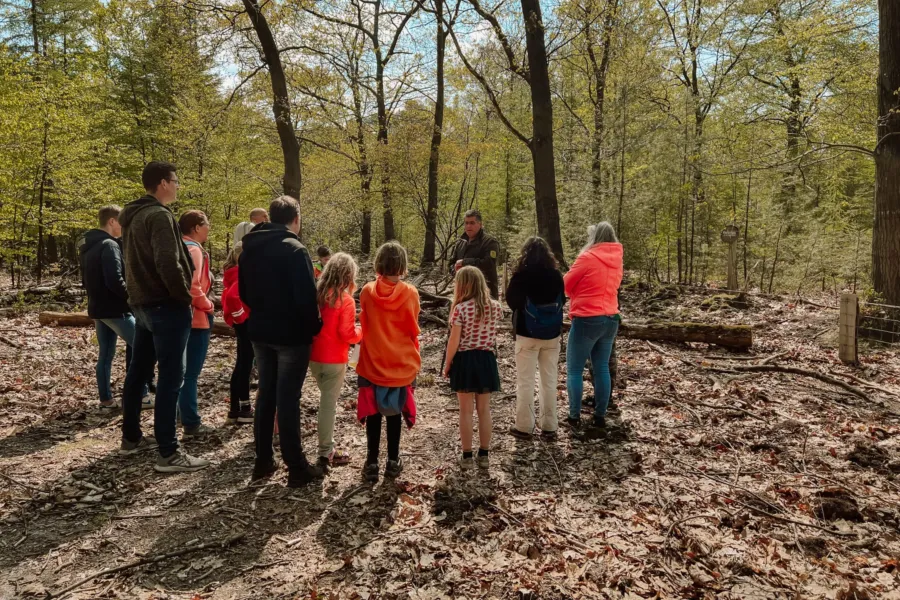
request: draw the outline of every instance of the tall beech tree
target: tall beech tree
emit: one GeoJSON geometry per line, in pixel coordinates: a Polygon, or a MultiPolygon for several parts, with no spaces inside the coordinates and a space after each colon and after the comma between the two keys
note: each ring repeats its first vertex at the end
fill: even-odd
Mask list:
{"type": "Polygon", "coordinates": [[[242,0],[246,11],[256,33],[261,47],[263,59],[268,68],[272,89],[272,109],[279,138],[284,161],[283,190],[285,194],[300,200],[301,178],[300,145],[295,132],[291,110],[291,104],[287,84],[287,80],[281,58],[281,53],[275,39],[274,34],[257,0],[242,0]]]}
{"type": "Polygon", "coordinates": [[[528,136],[515,126],[505,113],[497,94],[485,75],[476,68],[464,51],[452,25],[450,31],[457,53],[467,69],[481,85],[502,122],[513,135],[528,147],[532,160],[535,195],[535,206],[538,234],[546,240],[561,263],[565,263],[560,224],[556,185],[553,138],[553,108],[549,72],[549,63],[545,38],[545,29],[539,0],[522,0],[521,4],[524,23],[527,65],[520,63],[512,44],[495,13],[500,7],[488,11],[478,0],[468,0],[480,17],[489,24],[504,53],[508,70],[518,76],[528,84],[531,100],[532,133],[528,136]]]}
{"type": "Polygon", "coordinates": [[[879,0],[879,65],[877,83],[878,106],[877,141],[875,152],[876,174],[875,201],[875,213],[872,248],[873,274],[874,288],[891,304],[900,305],[900,215],[900,4],[894,0],[879,0]]]}

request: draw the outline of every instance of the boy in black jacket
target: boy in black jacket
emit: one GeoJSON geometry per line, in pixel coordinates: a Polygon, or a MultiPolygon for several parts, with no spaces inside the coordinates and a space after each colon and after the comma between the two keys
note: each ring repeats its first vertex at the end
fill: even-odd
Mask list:
{"type": "Polygon", "coordinates": [[[288,487],[300,487],[323,475],[323,470],[308,462],[301,448],[299,425],[300,418],[299,401],[309,362],[312,339],[322,329],[312,263],[307,250],[300,241],[298,235],[300,228],[299,203],[289,196],[282,196],[272,201],[269,210],[270,222],[258,226],[242,238],[243,249],[239,261],[239,293],[242,300],[250,309],[248,330],[259,372],[259,383],[254,426],[256,457],[253,480],[273,474],[277,468],[273,458],[272,442],[276,407],[282,456],[289,469],[288,487]]]}
{"type": "MultiPolygon", "coordinates": [[[[83,286],[88,296],[88,314],[94,321],[99,347],[96,375],[101,409],[118,409],[119,405],[113,397],[110,383],[112,363],[115,355],[117,338],[122,338],[126,343],[126,372],[130,365],[135,332],[135,320],[128,305],[124,274],[124,265],[120,240],[122,229],[118,219],[121,208],[114,205],[102,207],[98,214],[99,228],[88,231],[80,248],[80,262],[83,286]]],[[[153,405],[144,388],[144,407],[150,409],[153,405]]]]}

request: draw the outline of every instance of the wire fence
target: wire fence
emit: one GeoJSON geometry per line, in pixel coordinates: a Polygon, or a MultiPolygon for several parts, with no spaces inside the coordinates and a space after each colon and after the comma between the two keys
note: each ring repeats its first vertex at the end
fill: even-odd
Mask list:
{"type": "Polygon", "coordinates": [[[858,338],[876,347],[890,347],[900,345],[900,307],[891,305],[860,301],[857,331],[858,338]]]}

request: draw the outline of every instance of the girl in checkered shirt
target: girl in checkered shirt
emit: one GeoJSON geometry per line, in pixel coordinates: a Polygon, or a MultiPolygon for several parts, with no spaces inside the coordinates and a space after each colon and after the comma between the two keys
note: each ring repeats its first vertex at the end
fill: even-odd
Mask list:
{"type": "Polygon", "coordinates": [[[501,305],[492,299],[483,273],[477,267],[465,266],[457,272],[455,280],[455,296],[450,315],[450,337],[448,343],[444,376],[449,378],[452,389],[457,392],[460,405],[459,418],[460,432],[463,454],[459,466],[466,471],[476,466],[485,469],[489,468],[489,452],[492,424],[490,410],[490,393],[501,390],[495,350],[498,327],[503,315],[501,305]],[[473,452],[473,408],[477,410],[478,416],[480,445],[476,457],[473,452]]]}

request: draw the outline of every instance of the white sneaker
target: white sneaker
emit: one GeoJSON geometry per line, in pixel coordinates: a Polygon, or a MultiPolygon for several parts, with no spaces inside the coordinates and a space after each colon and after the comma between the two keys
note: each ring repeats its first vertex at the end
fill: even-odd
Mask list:
{"type": "Polygon", "coordinates": [[[193,457],[178,449],[173,455],[165,458],[160,456],[153,468],[158,472],[168,473],[187,472],[192,472],[199,471],[211,465],[210,461],[204,459],[193,457]]]}
{"type": "Polygon", "coordinates": [[[155,405],[155,399],[148,395],[142,399],[142,403],[141,406],[142,410],[147,410],[154,409],[155,405]]]}

